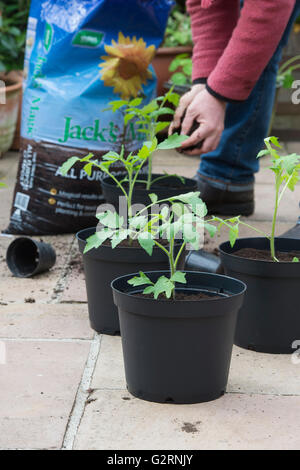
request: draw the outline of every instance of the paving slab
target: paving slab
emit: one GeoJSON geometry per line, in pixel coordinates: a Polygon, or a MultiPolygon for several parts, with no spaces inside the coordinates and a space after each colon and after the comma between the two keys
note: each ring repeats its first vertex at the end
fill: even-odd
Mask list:
{"type": "Polygon", "coordinates": [[[83,265],[82,258],[81,254],[77,252],[77,242],[75,247],[74,245],[74,255],[71,260],[69,264],[69,270],[66,278],[65,287],[63,292],[60,298],[60,302],[72,303],[73,302],[83,303],[87,303],[87,295],[86,291],[84,270],[83,265]]]}
{"type": "Polygon", "coordinates": [[[112,336],[102,335],[100,354],[96,366],[91,387],[97,389],[126,389],[126,386],[124,368],[121,339],[119,336],[112,336]]]}
{"type": "Polygon", "coordinates": [[[292,355],[280,355],[264,354],[250,351],[234,346],[227,391],[230,392],[250,394],[256,394],[289,395],[300,396],[300,364],[293,363],[292,359],[292,355]]]}
{"type": "Polygon", "coordinates": [[[43,273],[27,279],[13,277],[8,268],[5,261],[7,247],[12,242],[13,238],[5,237],[0,236],[0,302],[8,303],[13,302],[25,302],[26,299],[37,302],[49,302],[55,293],[54,290],[59,280],[62,275],[69,256],[70,248],[73,242],[73,235],[62,235],[58,236],[32,237],[37,239],[41,239],[47,243],[51,243],[55,250],[57,255],[56,263],[50,271],[43,273]]]}
{"type": "Polygon", "coordinates": [[[9,305],[0,307],[0,338],[33,338],[64,339],[72,338],[81,339],[93,339],[94,333],[89,324],[88,315],[86,306],[81,305],[45,304],[23,304],[15,303],[9,305]]]}
{"type": "Polygon", "coordinates": [[[61,447],[65,431],[90,347],[90,342],[36,341],[6,341],[7,359],[6,365],[0,365],[1,382],[0,393],[0,449],[57,449],[61,447]]]}
{"type": "MultiPolygon", "coordinates": [[[[274,208],[274,193],[273,186],[266,184],[257,184],[255,190],[255,213],[248,219],[252,219],[264,221],[271,221],[273,216],[274,208]]],[[[284,222],[296,222],[300,214],[299,204],[300,200],[300,185],[298,184],[293,192],[287,190],[280,204],[278,215],[278,220],[284,222]]]]}
{"type": "MultiPolygon", "coordinates": [[[[250,351],[234,346],[228,384],[228,392],[251,394],[300,395],[300,365],[295,365],[291,359],[291,355],[279,355],[263,354],[250,351]]],[[[104,335],[102,339],[100,354],[97,363],[92,384],[92,388],[104,390],[106,389],[125,390],[126,386],[121,341],[121,337],[110,337],[104,335]]]]}
{"type": "Polygon", "coordinates": [[[94,401],[87,405],[75,443],[75,450],[141,450],[145,449],[162,450],[213,450],[233,450],[273,449],[286,450],[299,449],[300,443],[300,397],[276,397],[268,395],[251,395],[229,394],[213,402],[194,405],[169,405],[146,402],[132,397],[128,392],[119,390],[109,391],[104,390],[95,392],[93,396],[94,401]]]}

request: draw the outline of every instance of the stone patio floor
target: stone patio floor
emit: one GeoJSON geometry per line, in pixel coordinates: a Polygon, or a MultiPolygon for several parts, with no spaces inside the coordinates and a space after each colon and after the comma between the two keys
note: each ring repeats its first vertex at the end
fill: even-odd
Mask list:
{"type": "MultiPolygon", "coordinates": [[[[5,263],[5,251],[12,238],[0,236],[0,347],[6,348],[6,363],[0,365],[0,449],[45,449],[132,450],[151,449],[155,450],[258,449],[300,449],[300,365],[293,364],[290,356],[261,354],[234,347],[227,394],[219,400],[205,404],[189,405],[154,404],[136,399],[127,392],[124,377],[120,338],[95,334],[89,327],[83,270],[73,235],[42,237],[52,243],[58,253],[56,266],[48,273],[36,276],[32,279],[19,279],[12,277],[5,263]]],[[[269,229],[273,205],[272,176],[264,170],[269,161],[265,159],[256,181],[257,209],[251,218],[260,228],[269,229]]],[[[0,230],[7,226],[19,154],[10,152],[0,160],[0,178],[8,185],[0,193],[0,230]]],[[[192,177],[198,164],[198,159],[181,156],[171,151],[156,156],[155,171],[165,170],[192,177]]],[[[295,223],[299,213],[300,185],[295,192],[287,194],[280,211],[278,234],[282,233],[295,223]]],[[[300,143],[284,144],[287,151],[300,151],[300,143]]],[[[210,249],[222,242],[222,238],[210,243],[210,249]]],[[[241,235],[246,236],[248,231],[243,229],[241,235]]]]}

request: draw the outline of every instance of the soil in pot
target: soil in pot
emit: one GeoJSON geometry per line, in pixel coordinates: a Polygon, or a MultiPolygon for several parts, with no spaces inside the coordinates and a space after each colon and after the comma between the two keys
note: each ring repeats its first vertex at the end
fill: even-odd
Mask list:
{"type": "MultiPolygon", "coordinates": [[[[133,204],[142,204],[148,206],[151,202],[148,194],[154,193],[158,195],[158,200],[194,191],[197,191],[197,181],[189,178],[184,178],[184,182],[179,178],[175,176],[170,176],[153,183],[153,184],[148,192],[144,183],[137,183],[134,189],[132,201],[133,204]]],[[[102,181],[102,191],[106,202],[113,205],[117,210],[119,206],[119,197],[123,195],[122,191],[120,189],[116,184],[113,179],[109,177],[105,177],[102,181]]],[[[143,174],[138,178],[141,180],[147,181],[147,175],[143,174]]],[[[152,175],[153,180],[164,175],[156,174],[152,175]]],[[[120,180],[124,179],[125,175],[124,174],[116,176],[120,180]]]]}
{"type": "Polygon", "coordinates": [[[300,263],[290,261],[300,252],[300,240],[277,238],[276,243],[276,249],[280,262],[275,262],[266,258],[269,251],[269,241],[264,238],[239,239],[233,249],[228,242],[221,245],[220,250],[221,260],[227,274],[243,281],[247,286],[247,291],[244,303],[239,314],[235,336],[235,344],[246,349],[267,353],[280,354],[289,354],[295,351],[293,347],[294,342],[300,339],[300,302],[298,293],[300,282],[300,263]]]}
{"type": "MultiPolygon", "coordinates": [[[[260,260],[273,261],[272,256],[271,258],[270,250],[260,250],[252,248],[245,248],[239,250],[235,252],[235,256],[239,256],[240,257],[249,259],[260,260]]],[[[294,258],[296,258],[300,259],[300,252],[277,252],[276,255],[277,259],[281,262],[292,262],[294,258]]]]}
{"type": "MultiPolygon", "coordinates": [[[[185,287],[180,286],[176,292],[178,300],[171,300],[147,298],[142,294],[143,288],[130,286],[127,281],[136,274],[132,274],[115,279],[112,284],[114,299],[119,311],[125,369],[128,390],[136,397],[146,400],[163,403],[197,403],[213,400],[222,396],[225,392],[228,378],[237,314],[243,300],[245,285],[239,281],[223,276],[213,274],[194,272],[187,272],[187,283],[185,287]]],[[[162,275],[168,275],[169,271],[144,273],[154,282],[162,275]]]]}
{"type": "MultiPolygon", "coordinates": [[[[77,238],[80,251],[83,255],[83,260],[87,293],[90,323],[92,328],[99,333],[114,335],[120,333],[120,328],[117,308],[114,304],[110,285],[113,279],[131,272],[140,271],[146,271],[152,268],[159,269],[167,269],[168,265],[168,260],[165,254],[160,250],[155,248],[151,257],[136,243],[129,247],[125,241],[113,250],[109,244],[104,244],[97,249],[90,250],[87,254],[83,254],[86,243],[87,238],[95,233],[96,227],[83,230],[77,233],[77,238]]],[[[183,254],[180,265],[182,268],[184,261],[184,254],[183,254]]],[[[180,244],[175,247],[175,250],[179,250],[180,244]]]]}

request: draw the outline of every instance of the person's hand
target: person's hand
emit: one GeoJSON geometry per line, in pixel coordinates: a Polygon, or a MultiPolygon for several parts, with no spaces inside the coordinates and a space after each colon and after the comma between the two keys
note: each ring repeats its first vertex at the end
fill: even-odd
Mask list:
{"type": "Polygon", "coordinates": [[[173,120],[169,128],[169,135],[172,135],[176,130],[177,129],[181,128],[181,120],[187,108],[192,102],[195,97],[199,94],[199,92],[205,89],[205,85],[203,84],[197,84],[192,87],[190,91],[184,94],[181,98],[178,106],[176,110],[174,115],[173,120]]]}
{"type": "Polygon", "coordinates": [[[213,97],[205,88],[196,93],[192,100],[186,109],[186,113],[183,121],[181,125],[181,135],[187,135],[194,122],[198,123],[199,127],[195,130],[187,140],[183,142],[181,146],[182,150],[189,147],[197,145],[200,141],[202,144],[201,149],[197,149],[186,151],[187,155],[197,155],[210,152],[216,149],[219,143],[224,127],[225,113],[226,103],[213,97]]]}

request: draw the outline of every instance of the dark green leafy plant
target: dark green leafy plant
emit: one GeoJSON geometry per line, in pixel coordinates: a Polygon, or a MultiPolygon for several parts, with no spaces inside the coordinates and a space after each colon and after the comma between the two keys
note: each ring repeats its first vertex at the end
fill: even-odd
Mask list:
{"type": "Polygon", "coordinates": [[[150,194],[151,203],[128,220],[128,226],[124,222],[124,218],[111,211],[106,211],[97,215],[101,225],[99,230],[87,240],[85,252],[102,245],[106,240],[110,240],[112,248],[116,247],[120,242],[128,237],[132,240],[137,240],[142,248],[151,256],[155,246],[162,250],[168,258],[170,269],[170,277],[163,276],[154,284],[142,273],[128,282],[133,285],[146,285],[145,294],[153,294],[155,299],[162,293],[168,298],[175,297],[175,282],[186,283],[185,274],[177,270],[179,260],[187,244],[191,245],[193,249],[199,249],[202,244],[202,232],[205,227],[213,237],[217,229],[205,221],[207,211],[205,203],[199,198],[200,192],[192,192],[158,201],[156,194],[150,194]],[[182,244],[176,255],[174,249],[176,239],[182,239],[182,244]],[[163,244],[162,240],[167,240],[167,245],[163,244]],[[161,206],[168,202],[168,206],[161,206]]]}
{"type": "Polygon", "coordinates": [[[176,107],[179,102],[179,95],[174,93],[172,89],[164,96],[156,98],[146,105],[142,106],[143,98],[136,98],[132,100],[117,100],[109,103],[110,107],[108,108],[114,112],[121,111],[123,115],[124,122],[123,143],[119,153],[113,152],[109,152],[102,157],[103,162],[98,162],[91,153],[84,158],[72,157],[61,167],[62,174],[66,174],[77,161],[85,164],[84,169],[89,175],[93,166],[98,168],[113,179],[122,192],[128,199],[128,206],[131,207],[131,199],[134,186],[137,182],[146,184],[146,189],[150,190],[154,182],[167,177],[177,175],[163,175],[157,178],[153,179],[152,175],[153,155],[156,150],[173,149],[179,147],[187,137],[176,133],[159,143],[156,136],[161,131],[170,125],[170,121],[158,121],[158,119],[165,115],[173,115],[175,110],[165,105],[169,102],[176,107]],[[127,126],[131,120],[135,120],[135,125],[139,126],[138,131],[142,133],[145,137],[145,141],[142,147],[137,154],[131,153],[125,158],[125,139],[127,126]],[[121,163],[124,167],[127,175],[121,182],[115,177],[111,166],[117,163],[121,163]],[[148,172],[147,181],[137,179],[146,163],[148,163],[148,172]]]}
{"type": "Polygon", "coordinates": [[[0,72],[9,72],[13,70],[22,70],[23,68],[25,47],[27,18],[29,12],[30,0],[17,0],[13,1],[7,2],[0,1],[0,72]]]}
{"type": "Polygon", "coordinates": [[[300,55],[298,55],[291,58],[285,62],[281,65],[278,71],[277,78],[277,88],[282,87],[287,89],[291,88],[295,78],[293,74],[295,70],[300,69],[300,55]]]}
{"type": "MultiPolygon", "coordinates": [[[[276,137],[269,137],[265,139],[266,149],[258,153],[258,158],[268,155],[271,156],[271,165],[269,168],[275,175],[274,187],[275,191],[275,200],[273,218],[272,223],[271,234],[269,235],[254,227],[242,221],[239,216],[228,220],[223,220],[215,216],[210,222],[218,222],[219,226],[218,227],[219,231],[223,225],[229,229],[229,235],[231,246],[233,247],[239,235],[239,226],[243,225],[255,231],[266,238],[270,241],[270,251],[273,261],[279,262],[276,256],[275,243],[275,234],[279,207],[285,193],[288,189],[294,191],[296,183],[300,180],[300,155],[295,153],[284,156],[279,154],[279,149],[282,148],[276,137]]],[[[299,261],[296,257],[293,261],[299,261]]]]}
{"type": "Polygon", "coordinates": [[[137,182],[145,184],[148,191],[153,183],[171,175],[162,175],[154,179],[152,177],[152,167],[153,153],[157,150],[170,149],[177,148],[187,137],[175,133],[163,141],[159,143],[156,137],[157,133],[169,125],[169,122],[158,122],[158,118],[163,115],[173,113],[172,109],[165,106],[167,101],[177,105],[180,97],[171,90],[164,96],[155,99],[148,104],[141,107],[142,101],[141,97],[130,101],[121,100],[110,102],[110,108],[115,112],[124,107],[123,111],[125,127],[131,119],[135,118],[140,128],[139,130],[145,134],[145,141],[141,149],[136,153],[132,152],[126,157],[123,144],[119,153],[111,151],[103,156],[101,162],[95,159],[94,154],[90,153],[86,156],[81,158],[75,156],[68,159],[62,166],[60,170],[62,175],[66,175],[71,168],[78,162],[84,163],[84,170],[90,177],[93,167],[100,169],[104,173],[112,178],[123,194],[126,198],[128,209],[128,214],[131,215],[132,198],[135,185],[137,182]],[[122,164],[126,172],[126,177],[120,181],[114,174],[113,167],[117,163],[122,164]],[[148,174],[147,181],[138,179],[146,162],[148,162],[148,174]]]}
{"type": "Polygon", "coordinates": [[[192,46],[193,43],[191,30],[190,19],[188,15],[178,6],[176,6],[172,11],[169,17],[167,25],[164,39],[163,43],[163,47],[192,46]]]}
{"type": "Polygon", "coordinates": [[[192,59],[190,55],[186,53],[182,54],[178,54],[175,58],[171,63],[169,69],[170,72],[175,72],[170,76],[170,81],[175,85],[192,85],[192,78],[191,80],[192,73],[192,59]]]}

